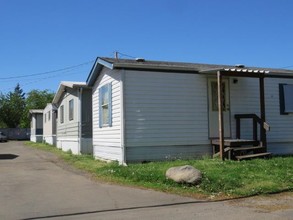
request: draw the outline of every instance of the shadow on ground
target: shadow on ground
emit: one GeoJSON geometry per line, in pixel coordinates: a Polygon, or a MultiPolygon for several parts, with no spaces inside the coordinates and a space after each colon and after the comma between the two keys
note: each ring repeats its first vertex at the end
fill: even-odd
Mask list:
{"type": "Polygon", "coordinates": [[[0,154],[0,160],[12,160],[18,157],[18,155],[12,154],[0,154]]]}

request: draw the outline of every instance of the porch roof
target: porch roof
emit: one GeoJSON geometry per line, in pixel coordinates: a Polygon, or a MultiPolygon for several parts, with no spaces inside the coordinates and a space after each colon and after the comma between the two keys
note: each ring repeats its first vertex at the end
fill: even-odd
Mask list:
{"type": "Polygon", "coordinates": [[[247,67],[240,67],[242,68],[235,67],[232,67],[228,68],[219,68],[203,70],[198,73],[205,74],[215,74],[219,71],[220,71],[222,75],[238,77],[258,77],[277,78],[293,78],[293,72],[292,70],[278,69],[267,68],[247,67]]]}

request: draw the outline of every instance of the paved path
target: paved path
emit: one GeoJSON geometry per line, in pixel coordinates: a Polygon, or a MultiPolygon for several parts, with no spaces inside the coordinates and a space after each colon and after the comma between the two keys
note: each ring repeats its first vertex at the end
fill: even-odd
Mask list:
{"type": "Polygon", "coordinates": [[[271,212],[267,210],[252,208],[242,202],[233,201],[219,202],[211,202],[203,201],[157,192],[150,190],[144,190],[101,183],[92,180],[74,169],[70,169],[59,161],[55,156],[49,153],[25,147],[22,142],[17,142],[11,141],[7,143],[0,143],[0,219],[6,220],[29,219],[134,219],[161,219],[227,219],[293,219],[293,209],[287,208],[278,209],[271,212]]]}

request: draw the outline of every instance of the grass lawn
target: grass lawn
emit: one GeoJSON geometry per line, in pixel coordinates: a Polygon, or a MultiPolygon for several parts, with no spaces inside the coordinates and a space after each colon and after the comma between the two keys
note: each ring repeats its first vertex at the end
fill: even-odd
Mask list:
{"type": "Polygon", "coordinates": [[[44,144],[30,142],[26,142],[26,145],[36,148],[52,152],[56,154],[63,160],[79,169],[89,172],[99,180],[121,184],[146,188],[188,196],[216,199],[235,197],[250,196],[260,194],[276,193],[286,191],[293,191],[293,156],[283,157],[274,157],[271,159],[257,159],[245,161],[222,161],[218,159],[179,160],[163,162],[154,162],[142,164],[130,164],[127,166],[119,166],[117,162],[108,163],[92,159],[92,156],[77,156],[63,152],[54,147],[44,144]],[[190,186],[179,184],[165,178],[165,173],[168,167],[186,165],[189,164],[202,171],[203,177],[201,184],[197,186],[190,186]]]}

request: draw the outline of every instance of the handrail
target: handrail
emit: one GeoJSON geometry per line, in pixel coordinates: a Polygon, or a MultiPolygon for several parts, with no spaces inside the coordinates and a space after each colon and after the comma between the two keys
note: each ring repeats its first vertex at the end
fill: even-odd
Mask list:
{"type": "MultiPolygon", "coordinates": [[[[257,124],[260,124],[260,131],[261,137],[264,132],[263,131],[263,130],[268,131],[270,130],[270,127],[268,123],[263,120],[255,114],[235,114],[234,116],[236,120],[236,138],[240,139],[241,134],[240,133],[241,128],[240,123],[240,119],[253,119],[253,140],[257,140],[257,124]]],[[[261,139],[262,142],[266,140],[263,140],[263,136],[261,139]]]]}
{"type": "Polygon", "coordinates": [[[267,131],[271,130],[270,129],[270,128],[269,124],[260,118],[260,117],[255,114],[236,114],[234,115],[235,119],[239,119],[238,118],[240,119],[251,118],[257,121],[260,125],[263,124],[263,128],[267,131]]]}

